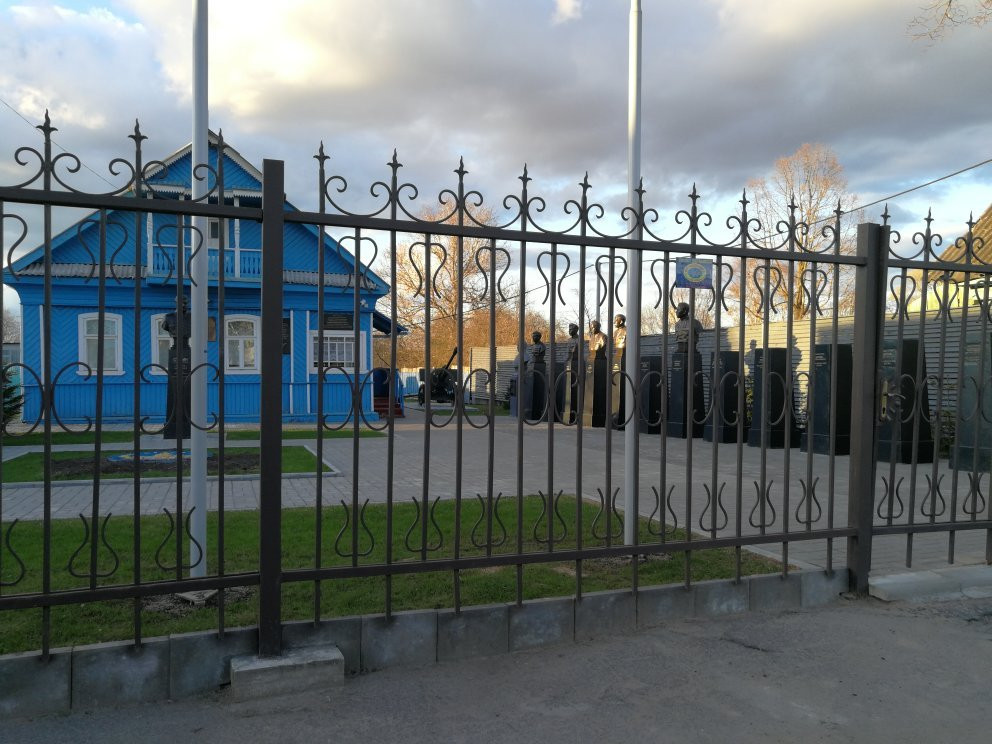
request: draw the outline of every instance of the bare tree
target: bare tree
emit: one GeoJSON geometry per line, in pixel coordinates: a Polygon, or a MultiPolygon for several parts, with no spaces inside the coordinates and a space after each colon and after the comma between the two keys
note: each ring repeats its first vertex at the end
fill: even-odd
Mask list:
{"type": "Polygon", "coordinates": [[[764,318],[766,286],[772,298],[772,305],[780,311],[791,305],[794,319],[804,319],[810,312],[815,297],[821,310],[833,305],[835,283],[839,291],[838,312],[845,313],[853,307],[853,274],[841,269],[836,276],[831,265],[814,261],[813,253],[834,253],[836,240],[841,253],[853,253],[855,244],[856,225],[861,213],[843,214],[839,232],[837,228],[838,211],[855,202],[856,196],[848,191],[842,167],[831,149],[821,144],[804,143],[794,154],[777,160],[768,178],[754,179],[747,185],[750,197],[749,216],[757,217],[761,224],[760,244],[765,248],[784,250],[789,249],[789,226],[792,204],[795,208],[795,250],[802,257],[792,262],[792,283],[789,282],[790,260],[771,260],[766,270],[764,261],[748,261],[742,276],[742,261],[733,261],[734,280],[727,290],[727,304],[738,310],[743,285],[745,321],[764,318]]]}
{"type": "MultiPolygon", "coordinates": [[[[429,270],[424,235],[412,235],[397,248],[396,302],[397,320],[410,332],[398,340],[397,367],[425,367],[428,307],[430,311],[431,367],[443,365],[457,344],[459,309],[463,320],[463,343],[466,348],[488,345],[492,287],[491,274],[493,260],[499,287],[495,297],[496,343],[516,343],[518,324],[516,289],[510,274],[502,275],[508,264],[507,256],[497,248],[495,256],[487,239],[463,238],[461,244],[462,261],[458,262],[459,248],[458,240],[455,236],[431,235],[429,270]],[[461,303],[458,294],[459,282],[462,288],[461,303]]],[[[380,341],[375,351],[377,361],[388,366],[389,345],[380,341]]],[[[493,214],[483,212],[474,216],[482,222],[493,222],[493,214]]],[[[438,212],[425,211],[423,218],[436,221],[438,212]]],[[[381,275],[389,279],[389,267],[380,266],[381,275]]]]}
{"type": "Polygon", "coordinates": [[[957,27],[967,25],[980,27],[992,21],[992,0],[933,0],[920,8],[922,12],[909,23],[908,29],[914,39],[927,39],[932,42],[939,41],[957,27]]]}
{"type": "Polygon", "coordinates": [[[3,312],[3,326],[2,339],[3,343],[16,343],[21,341],[21,318],[19,314],[6,307],[3,312]]]}

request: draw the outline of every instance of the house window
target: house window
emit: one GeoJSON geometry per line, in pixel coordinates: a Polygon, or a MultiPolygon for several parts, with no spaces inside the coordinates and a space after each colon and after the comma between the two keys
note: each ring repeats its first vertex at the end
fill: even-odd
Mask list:
{"type": "Polygon", "coordinates": [[[169,355],[173,340],[164,327],[165,314],[151,316],[151,366],[147,369],[148,374],[164,375],[168,371],[169,355]]]}
{"type": "Polygon", "coordinates": [[[229,316],[225,319],[226,351],[225,369],[230,372],[241,373],[258,373],[258,351],[259,345],[258,332],[258,318],[253,316],[229,316]]]}
{"type": "Polygon", "coordinates": [[[215,248],[219,246],[219,240],[221,228],[221,220],[212,218],[208,220],[208,247],[215,248]]]}
{"type": "MultiPolygon", "coordinates": [[[[311,330],[310,335],[310,342],[308,346],[308,367],[312,375],[316,374],[318,370],[320,345],[322,340],[323,346],[323,365],[325,370],[335,368],[341,369],[346,372],[354,372],[355,366],[354,333],[324,331],[322,335],[318,330],[311,330]]],[[[365,333],[361,332],[359,364],[360,371],[365,371],[366,366],[365,353],[365,333]]]]}
{"type": "MultiPolygon", "coordinates": [[[[98,359],[100,339],[100,318],[96,312],[78,315],[79,361],[90,368],[81,365],[76,369],[80,375],[94,374],[98,373],[98,359]]],[[[123,375],[121,327],[121,316],[117,314],[105,313],[103,327],[103,374],[108,375],[123,375]]]]}

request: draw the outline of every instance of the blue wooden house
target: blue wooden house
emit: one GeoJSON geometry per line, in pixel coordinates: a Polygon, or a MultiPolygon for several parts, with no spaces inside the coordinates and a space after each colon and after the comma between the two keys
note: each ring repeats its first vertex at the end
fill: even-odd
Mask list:
{"type": "MultiPolygon", "coordinates": [[[[208,364],[219,365],[218,329],[223,323],[226,350],[223,373],[226,421],[257,422],[259,411],[261,354],[282,354],[284,416],[291,421],[314,421],[317,415],[318,331],[323,326],[325,378],[324,410],[330,421],[347,419],[351,408],[350,380],[356,369],[363,380],[362,406],[371,421],[373,417],[370,365],[373,331],[390,332],[389,318],[375,310],[376,302],[388,292],[387,284],[363,267],[359,284],[360,313],[354,314],[355,258],[318,227],[286,222],[284,236],[284,305],[281,349],[262,349],[260,332],[262,232],[259,222],[237,219],[209,220],[208,364]],[[324,313],[318,318],[318,244],[325,254],[324,313]],[[224,307],[218,307],[218,275],[224,271],[224,307]],[[356,323],[361,334],[358,350],[353,342],[356,323]]],[[[134,213],[111,211],[107,220],[102,421],[128,423],[135,421],[133,385],[141,385],[140,417],[158,423],[165,419],[168,357],[172,339],[163,327],[165,316],[177,307],[177,247],[183,243],[188,265],[190,230],[179,230],[175,215],[142,213],[137,236],[134,213]],[[141,280],[141,308],[135,308],[135,276],[141,280]],[[141,363],[135,362],[136,341],[141,363]]],[[[57,417],[64,423],[85,423],[96,418],[99,287],[99,219],[93,214],[55,236],[52,241],[51,363],[57,417]]],[[[44,245],[15,261],[8,283],[20,295],[23,317],[23,363],[38,374],[24,373],[24,422],[38,421],[41,409],[40,385],[43,361],[44,245]]],[[[260,207],[262,174],[235,150],[224,145],[224,200],[227,205],[260,207]]],[[[191,147],[187,146],[166,159],[147,175],[157,198],[190,198],[191,147]]],[[[208,414],[218,415],[220,379],[208,374],[208,414]]],[[[217,169],[217,138],[210,133],[210,164],[217,169]]],[[[189,279],[184,277],[184,294],[189,294],[189,279]]]]}

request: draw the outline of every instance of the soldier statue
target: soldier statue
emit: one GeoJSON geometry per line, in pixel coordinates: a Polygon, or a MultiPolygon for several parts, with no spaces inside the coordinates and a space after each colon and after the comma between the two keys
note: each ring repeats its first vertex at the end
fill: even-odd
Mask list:
{"type": "Polygon", "coordinates": [[[677,353],[688,353],[689,349],[690,335],[690,327],[693,338],[693,352],[698,351],[699,334],[703,328],[701,323],[693,317],[690,321],[689,314],[690,308],[687,303],[683,302],[676,307],[676,316],[678,319],[674,327],[674,333],[677,353]]]}

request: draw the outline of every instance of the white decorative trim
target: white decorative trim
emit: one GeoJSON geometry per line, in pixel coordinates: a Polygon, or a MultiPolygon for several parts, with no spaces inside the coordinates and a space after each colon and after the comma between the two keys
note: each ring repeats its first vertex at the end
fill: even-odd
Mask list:
{"type": "Polygon", "coordinates": [[[254,368],[234,367],[230,366],[230,356],[229,349],[225,347],[225,373],[237,375],[243,374],[260,375],[261,346],[260,329],[260,316],[241,314],[224,315],[225,326],[224,331],[225,344],[229,344],[232,338],[246,338],[231,335],[227,324],[236,321],[250,321],[253,325],[253,337],[255,348],[255,364],[254,368]]]}
{"type": "MultiPolygon", "coordinates": [[[[311,399],[311,387],[309,383],[310,377],[308,373],[305,377],[307,381],[306,388],[306,399],[307,413],[313,413],[313,409],[311,399]]],[[[309,333],[311,311],[307,310],[306,313],[306,328],[309,333]]]]}
{"type": "Polygon", "coordinates": [[[290,377],[289,400],[290,416],[295,413],[294,399],[295,367],[295,310],[290,310],[289,314],[290,328],[290,352],[289,356],[290,360],[290,377]]]}
{"type": "MultiPolygon", "coordinates": [[[[105,325],[107,320],[114,320],[117,326],[116,341],[114,348],[114,369],[103,369],[103,376],[119,376],[124,374],[123,361],[123,342],[122,335],[123,331],[122,316],[116,313],[108,313],[104,312],[105,325]]],[[[86,321],[99,319],[99,313],[95,312],[82,313],[77,316],[78,361],[88,364],[86,350],[86,321]]],[[[87,376],[87,370],[85,366],[77,365],[77,373],[81,376],[87,376]]],[[[98,371],[94,360],[89,373],[95,378],[98,371]]]]}
{"type": "MultiPolygon", "coordinates": [[[[158,345],[159,339],[157,325],[159,319],[163,320],[168,313],[158,313],[151,316],[150,327],[150,350],[149,365],[147,368],[147,374],[152,375],[165,376],[168,372],[155,365],[160,362],[158,355],[158,345]]],[[[168,359],[165,365],[167,367],[168,359]]]]}
{"type": "MultiPolygon", "coordinates": [[[[342,339],[353,345],[354,339],[354,331],[322,331],[318,329],[308,330],[307,349],[307,366],[308,376],[315,377],[317,373],[316,368],[317,361],[314,356],[314,341],[320,333],[323,338],[342,339]]],[[[362,374],[367,371],[366,334],[363,330],[360,335],[359,364],[359,370],[362,374]]],[[[345,373],[354,374],[354,366],[340,367],[345,373]]]]}

